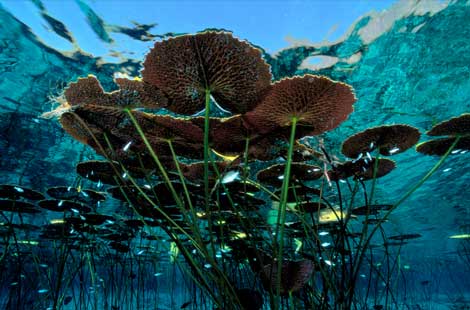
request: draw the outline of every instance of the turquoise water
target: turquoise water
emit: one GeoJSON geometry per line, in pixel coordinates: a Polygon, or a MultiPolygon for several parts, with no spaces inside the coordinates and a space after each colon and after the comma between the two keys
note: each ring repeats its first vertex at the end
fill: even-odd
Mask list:
{"type": "MultiPolygon", "coordinates": [[[[323,75],[349,84],[354,88],[357,99],[353,114],[337,128],[320,136],[329,150],[338,152],[342,141],[353,133],[378,125],[404,123],[417,127],[422,134],[420,142],[429,139],[424,133],[437,123],[470,111],[470,7],[466,1],[403,1],[388,6],[385,11],[350,17],[352,25],[332,42],[307,42],[290,38],[290,45],[276,52],[279,43],[265,47],[260,40],[252,39],[247,28],[243,34],[234,33],[262,49],[263,57],[270,66],[274,80],[310,73],[323,75]]],[[[8,8],[12,3],[0,4],[0,184],[21,185],[42,192],[53,186],[77,187],[78,179],[75,167],[79,162],[100,158],[91,148],[76,141],[63,131],[58,121],[39,117],[42,113],[51,111],[55,106],[51,98],[58,96],[67,84],[81,76],[95,75],[108,92],[117,88],[112,79],[117,71],[123,76],[136,77],[140,75],[143,56],[122,52],[117,37],[127,36],[124,42],[128,53],[134,41],[140,53],[157,41],[183,33],[188,30],[161,24],[153,30],[148,24],[129,26],[110,26],[93,8],[93,2],[78,1],[83,24],[101,45],[93,55],[81,49],[74,32],[66,29],[67,21],[56,19],[36,0],[36,14],[42,13],[42,24],[75,48],[65,52],[64,48],[45,43],[34,28],[30,28],[8,8]],[[119,50],[117,57],[103,56],[108,50],[119,50]]],[[[469,154],[452,155],[424,185],[394,211],[383,227],[387,235],[418,234],[423,236],[397,248],[391,248],[394,266],[391,309],[468,309],[470,305],[470,238],[453,239],[449,236],[469,234],[470,230],[469,154]]],[[[154,254],[157,258],[146,266],[144,275],[133,275],[133,267],[117,268],[121,258],[130,256],[109,251],[97,254],[98,276],[91,282],[88,269],[65,268],[68,274],[76,272],[76,277],[64,286],[64,297],[73,296],[73,301],[61,304],[64,309],[95,309],[95,297],[99,304],[96,309],[178,309],[189,299],[189,308],[204,309],[202,299],[192,299],[195,288],[184,282],[177,265],[170,263],[168,244],[158,246],[154,254]]],[[[31,245],[11,251],[3,241],[2,253],[18,254],[1,260],[0,307],[12,309],[46,309],[51,307],[52,289],[42,271],[55,275],[61,266],[52,260],[36,271],[29,254],[44,262],[48,256],[31,245]],[[16,289],[19,281],[26,281],[21,290],[16,289]],[[18,261],[18,257],[24,257],[22,265],[18,261]],[[22,301],[15,300],[21,293],[22,301]]],[[[425,175],[439,159],[422,155],[412,149],[393,157],[398,167],[378,182],[375,200],[389,204],[395,203],[425,175]]],[[[386,294],[379,290],[386,285],[384,279],[372,278],[375,294],[370,294],[368,301],[356,304],[360,310],[383,304],[386,294]]],[[[38,215],[25,215],[25,222],[40,227],[58,215],[45,211],[38,215]]],[[[107,200],[100,208],[100,214],[117,215],[116,202],[107,200]]],[[[42,242],[37,230],[20,232],[22,239],[42,242]]],[[[370,277],[365,271],[356,289],[365,292],[370,277]]],[[[87,254],[75,257],[77,266],[88,265],[87,254]]],[[[310,144],[318,143],[319,137],[307,138],[310,144]]],[[[233,30],[219,21],[215,27],[233,30]]],[[[197,30],[202,31],[211,25],[196,25],[197,30]]],[[[59,258],[61,248],[54,244],[55,254],[59,258]]],[[[89,182],[84,185],[101,190],[96,184],[89,182]]],[[[11,213],[3,212],[5,224],[11,213]]],[[[260,5],[270,6],[269,1],[259,1],[260,5]]],[[[132,248],[133,254],[139,253],[139,248],[132,248]]]]}

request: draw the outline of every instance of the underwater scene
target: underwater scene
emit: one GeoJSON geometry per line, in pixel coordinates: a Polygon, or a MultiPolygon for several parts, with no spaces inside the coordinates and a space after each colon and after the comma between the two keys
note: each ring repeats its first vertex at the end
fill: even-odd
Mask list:
{"type": "Polygon", "coordinates": [[[0,309],[100,309],[111,310],[226,309],[253,310],[284,309],[470,309],[470,2],[461,0],[301,1],[260,0],[250,1],[0,0],[0,309]]]}

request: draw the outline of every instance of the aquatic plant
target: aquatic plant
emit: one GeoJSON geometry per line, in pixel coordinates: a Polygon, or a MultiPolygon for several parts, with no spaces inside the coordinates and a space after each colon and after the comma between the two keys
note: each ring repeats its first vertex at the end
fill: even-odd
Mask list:
{"type": "MultiPolygon", "coordinates": [[[[339,160],[339,154],[322,144],[307,146],[301,143],[301,137],[321,134],[338,126],[352,113],[355,96],[350,86],[321,76],[312,75],[298,76],[272,83],[268,67],[257,49],[227,33],[205,32],[157,42],[145,61],[141,79],[131,80],[117,79],[118,91],[105,93],[96,77],[88,76],[70,84],[58,113],[62,127],[77,140],[92,147],[106,161],[88,161],[77,164],[78,181],[68,186],[50,188],[37,205],[24,201],[27,191],[11,196],[14,187],[4,186],[6,192],[1,201],[2,214],[39,214],[38,207],[61,215],[62,222],[51,223],[44,228],[43,237],[56,241],[57,272],[48,276],[51,285],[35,289],[56,308],[71,302],[84,307],[115,309],[120,303],[139,304],[145,297],[138,288],[155,288],[152,300],[157,306],[160,287],[155,280],[165,272],[174,275],[177,269],[189,283],[191,295],[182,307],[233,309],[260,309],[269,302],[272,309],[290,308],[347,309],[369,305],[371,298],[376,309],[398,303],[395,288],[403,273],[399,250],[416,234],[387,236],[382,226],[393,211],[431,175],[457,147],[464,149],[468,132],[457,129],[436,131],[453,139],[438,152],[442,157],[431,171],[397,202],[374,200],[376,182],[395,168],[398,163],[381,157],[403,152],[417,143],[420,135],[417,129],[403,124],[368,129],[345,140],[341,152],[351,160],[339,160]],[[108,195],[116,199],[119,210],[112,216],[100,207],[108,195]],[[224,118],[211,116],[217,105],[235,114],[224,118]],[[356,288],[363,274],[368,280],[365,294],[356,288]],[[91,181],[105,193],[81,187],[91,181]],[[161,115],[162,108],[182,115],[161,115]],[[204,108],[204,117],[193,115],[204,108]],[[106,281],[101,279],[104,273],[110,274],[106,281]],[[383,249],[384,255],[377,253],[376,248],[383,249]]],[[[8,244],[17,237],[13,234],[6,234],[8,244]]],[[[24,262],[17,260],[17,267],[21,270],[24,262]]],[[[7,252],[1,259],[11,258],[7,252]]]]}

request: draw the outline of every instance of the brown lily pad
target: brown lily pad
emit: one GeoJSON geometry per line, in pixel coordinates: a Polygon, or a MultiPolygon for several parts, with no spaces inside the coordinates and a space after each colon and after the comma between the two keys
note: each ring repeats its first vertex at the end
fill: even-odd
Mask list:
{"type": "Polygon", "coordinates": [[[470,135],[470,113],[466,113],[456,117],[452,118],[449,120],[440,123],[436,125],[430,130],[426,134],[430,136],[454,136],[459,135],[463,136],[466,135],[470,135]]]}
{"type": "Polygon", "coordinates": [[[39,202],[39,206],[44,209],[55,212],[61,212],[70,211],[74,210],[79,212],[86,213],[91,211],[93,210],[89,207],[78,202],[70,201],[71,200],[50,199],[46,199],[48,200],[43,200],[39,202]]]}
{"type": "MultiPolygon", "coordinates": [[[[355,161],[347,161],[336,166],[335,168],[328,171],[328,175],[330,179],[334,181],[343,180],[352,177],[358,178],[362,180],[369,180],[374,178],[374,171],[376,158],[371,158],[371,160],[366,159],[362,158],[362,159],[355,161]]],[[[379,178],[384,176],[391,172],[396,166],[394,161],[384,158],[380,158],[377,166],[377,170],[375,173],[375,178],[379,178]]]]}
{"type": "Polygon", "coordinates": [[[17,185],[6,184],[2,184],[1,186],[0,184],[0,198],[6,198],[16,200],[14,199],[22,198],[35,201],[45,199],[44,195],[43,194],[32,189],[17,185]]]}
{"type": "Polygon", "coordinates": [[[416,144],[420,137],[419,129],[406,125],[399,124],[397,125],[386,125],[367,129],[361,132],[355,134],[347,139],[343,142],[341,152],[346,156],[350,158],[356,158],[362,154],[378,149],[380,153],[385,156],[401,153],[416,144]]]}
{"type": "MultiPolygon", "coordinates": [[[[318,166],[301,163],[292,163],[291,168],[291,181],[309,181],[319,179],[323,174],[322,170],[318,166]]],[[[277,187],[282,185],[284,176],[285,164],[276,164],[264,169],[259,171],[257,175],[257,179],[264,184],[268,184],[277,187]]]]}
{"type": "Polygon", "coordinates": [[[308,74],[300,77],[286,78],[274,84],[271,91],[262,102],[254,110],[249,112],[245,115],[245,119],[249,125],[263,133],[267,133],[279,127],[290,127],[294,118],[297,119],[298,137],[309,135],[318,135],[326,131],[334,129],[347,119],[349,115],[353,110],[353,104],[356,100],[354,93],[349,85],[331,80],[327,77],[308,74]]]}
{"type": "MultiPolygon", "coordinates": [[[[436,139],[420,143],[416,147],[416,151],[423,154],[428,155],[443,156],[449,149],[455,141],[456,137],[448,137],[444,138],[436,139]]],[[[457,150],[464,151],[470,151],[470,137],[461,137],[455,146],[451,153],[458,154],[457,150]]]]}
{"type": "Polygon", "coordinates": [[[0,211],[7,212],[11,212],[29,214],[34,214],[42,212],[33,204],[27,202],[15,200],[7,199],[0,199],[0,211]]]}
{"type": "Polygon", "coordinates": [[[230,33],[209,31],[193,35],[184,35],[157,42],[144,61],[143,80],[161,89],[170,99],[169,109],[177,113],[186,114],[193,114],[205,108],[205,93],[207,89],[219,105],[233,113],[243,113],[252,109],[264,95],[270,86],[271,76],[269,67],[261,57],[261,51],[246,42],[236,39],[230,33]]]}
{"type": "MultiPolygon", "coordinates": [[[[286,261],[282,263],[280,294],[284,296],[301,290],[310,279],[314,271],[314,263],[310,260],[305,260],[301,261],[286,261]]],[[[266,290],[271,290],[275,293],[277,288],[278,270],[277,262],[263,267],[261,273],[261,279],[266,290]]]]}
{"type": "Polygon", "coordinates": [[[56,199],[63,200],[67,200],[78,201],[86,203],[95,203],[101,201],[106,201],[106,196],[102,193],[98,192],[91,189],[81,189],[79,190],[74,187],[59,186],[50,188],[46,191],[48,195],[56,199]]]}

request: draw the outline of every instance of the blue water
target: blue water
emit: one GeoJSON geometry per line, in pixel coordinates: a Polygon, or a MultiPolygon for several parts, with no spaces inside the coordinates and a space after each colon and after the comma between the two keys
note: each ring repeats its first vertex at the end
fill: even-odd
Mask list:
{"type": "MultiPolygon", "coordinates": [[[[251,39],[248,27],[240,35],[263,50],[263,56],[271,68],[274,80],[309,73],[325,75],[352,85],[358,99],[348,120],[336,129],[321,136],[329,149],[338,150],[345,137],[367,128],[384,124],[404,123],[415,126],[423,133],[437,123],[470,111],[470,5],[465,1],[410,1],[384,5],[386,10],[363,15],[367,10],[350,12],[351,25],[340,25],[343,34],[328,42],[309,43],[301,39],[290,39],[290,45],[278,51],[280,42],[265,47],[258,33],[251,39]]],[[[43,119],[39,115],[54,108],[53,97],[58,96],[66,84],[82,76],[95,75],[107,91],[115,89],[113,77],[116,72],[131,77],[139,77],[143,52],[155,42],[193,29],[161,24],[153,28],[160,20],[148,20],[134,25],[120,26],[115,19],[112,26],[95,10],[93,2],[77,1],[74,7],[87,33],[100,44],[93,53],[81,48],[77,35],[67,27],[66,14],[52,4],[61,19],[56,17],[38,0],[28,4],[49,31],[64,42],[61,47],[45,43],[34,28],[29,27],[12,13],[15,9],[8,0],[0,8],[0,184],[16,184],[43,191],[52,186],[76,186],[75,165],[81,161],[99,158],[92,149],[77,142],[64,132],[57,120],[43,119]],[[110,50],[116,50],[115,56],[104,55],[110,50]]],[[[409,233],[422,234],[422,238],[412,240],[400,250],[395,309],[470,309],[470,239],[449,239],[453,235],[470,233],[469,153],[453,156],[420,188],[394,212],[384,228],[389,235],[409,233]]],[[[424,156],[411,149],[395,156],[398,168],[378,181],[376,199],[388,203],[394,203],[426,174],[439,159],[435,157],[424,156]]],[[[170,264],[153,288],[136,288],[142,290],[157,290],[162,301],[158,309],[177,309],[188,297],[188,291],[179,286],[177,268],[170,264]]],[[[31,304],[21,303],[22,309],[45,309],[49,307],[47,294],[40,293],[41,284],[29,287],[31,304]]],[[[0,307],[8,305],[11,278],[5,278],[0,287],[0,307]]],[[[236,31],[218,19],[217,25],[192,25],[198,30],[213,27],[236,31]]],[[[52,218],[50,213],[32,219],[32,224],[39,225],[52,218]]],[[[6,277],[10,261],[1,260],[0,277],[6,277]]],[[[136,287],[124,287],[121,296],[130,295],[136,287]]],[[[269,1],[258,1],[259,6],[270,6],[269,1]]],[[[74,309],[78,303],[70,303],[64,309],[74,309]]],[[[145,309],[145,298],[141,298],[140,309],[145,309]]],[[[299,31],[301,36],[316,29],[299,31]]],[[[91,305],[81,305],[81,309],[93,309],[91,305]]],[[[124,304],[121,309],[136,309],[124,304]]],[[[164,6],[177,6],[168,1],[164,6]]],[[[429,139],[423,134],[420,141],[429,139]]],[[[107,3],[99,3],[100,10],[107,3]]],[[[79,282],[72,285],[78,290],[79,282]]],[[[294,13],[286,18],[296,18],[294,13]]],[[[318,138],[310,138],[315,144],[318,138]]],[[[377,303],[384,297],[379,295],[377,303]]]]}

